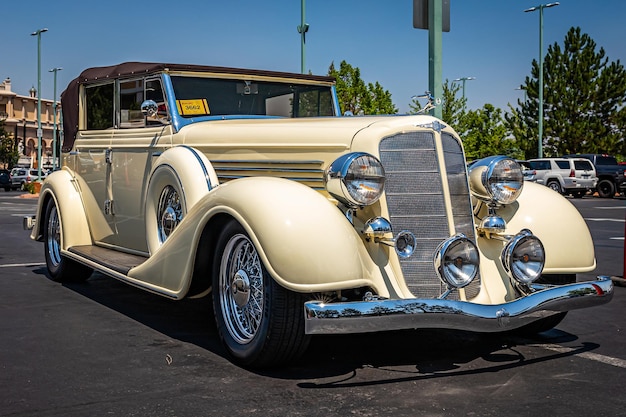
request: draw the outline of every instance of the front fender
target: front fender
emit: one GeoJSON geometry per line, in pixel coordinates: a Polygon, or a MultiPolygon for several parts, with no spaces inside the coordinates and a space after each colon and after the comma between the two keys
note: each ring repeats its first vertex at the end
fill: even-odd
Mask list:
{"type": "Polygon", "coordinates": [[[587,225],[575,206],[564,197],[545,186],[526,181],[522,192],[515,203],[497,212],[507,220],[507,233],[514,234],[525,228],[531,230],[542,242],[546,252],[545,273],[578,273],[592,271],[596,266],[593,241],[587,225]]]}
{"type": "Polygon", "coordinates": [[[92,241],[90,231],[85,212],[82,199],[76,183],[69,171],[65,169],[51,173],[45,180],[40,191],[36,216],[37,221],[35,226],[31,232],[31,239],[42,240],[46,209],[48,203],[51,199],[55,201],[62,225],[61,246],[63,250],[75,245],[91,245],[92,241]]]}
{"type": "Polygon", "coordinates": [[[213,205],[212,214],[225,211],[242,224],[255,244],[268,271],[282,286],[298,291],[321,291],[342,288],[371,285],[370,271],[375,267],[365,267],[370,261],[362,240],[354,228],[339,209],[317,191],[293,181],[275,178],[248,178],[228,183],[206,200],[213,205]]]}
{"type": "MultiPolygon", "coordinates": [[[[205,227],[218,227],[210,221],[217,216],[227,215],[237,220],[245,229],[254,243],[265,266],[274,279],[284,287],[300,292],[314,292],[374,285],[378,267],[372,263],[357,232],[337,207],[316,191],[293,181],[278,178],[255,177],[235,180],[215,188],[194,205],[160,249],[143,264],[129,271],[129,276],[157,284],[170,290],[175,297],[181,297],[189,288],[196,251],[205,227]]],[[[214,253],[200,254],[211,257],[214,253]]]]}

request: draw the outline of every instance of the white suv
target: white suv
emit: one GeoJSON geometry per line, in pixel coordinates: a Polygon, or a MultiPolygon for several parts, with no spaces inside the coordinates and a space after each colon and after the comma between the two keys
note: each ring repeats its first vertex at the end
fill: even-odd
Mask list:
{"type": "Polygon", "coordinates": [[[531,167],[531,171],[525,176],[525,180],[539,183],[545,185],[554,190],[562,194],[570,194],[576,198],[581,198],[589,191],[594,189],[598,180],[596,174],[594,166],[590,161],[583,158],[541,158],[539,159],[533,159],[528,161],[531,167]]]}
{"type": "MultiPolygon", "coordinates": [[[[36,181],[39,177],[38,176],[38,169],[33,169],[16,167],[12,169],[11,174],[11,181],[13,190],[18,188],[23,191],[28,183],[36,181]]],[[[46,171],[42,170],[42,179],[46,178],[46,171]]]]}

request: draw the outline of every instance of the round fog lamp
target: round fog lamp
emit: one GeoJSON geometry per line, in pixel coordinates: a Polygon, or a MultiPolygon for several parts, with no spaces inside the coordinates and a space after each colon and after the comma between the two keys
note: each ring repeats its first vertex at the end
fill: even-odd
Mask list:
{"type": "Polygon", "coordinates": [[[479,262],[479,255],[476,246],[461,233],[446,240],[440,244],[435,253],[434,265],[439,278],[450,288],[462,288],[468,285],[476,276],[478,272],[479,262]]]}
{"type": "Polygon", "coordinates": [[[413,233],[405,230],[400,232],[395,239],[395,248],[396,252],[399,256],[403,258],[407,258],[411,256],[414,252],[416,248],[416,239],[413,233]]]}
{"type": "Polygon", "coordinates": [[[524,229],[512,238],[506,245],[502,252],[501,257],[502,263],[506,271],[511,278],[523,284],[530,284],[540,277],[545,263],[545,252],[541,241],[528,230],[524,229]]]}

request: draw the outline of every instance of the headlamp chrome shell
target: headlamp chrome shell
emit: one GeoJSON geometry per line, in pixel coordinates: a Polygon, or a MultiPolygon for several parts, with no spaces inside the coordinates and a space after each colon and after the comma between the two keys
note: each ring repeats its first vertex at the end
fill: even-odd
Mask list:
{"type": "Polygon", "coordinates": [[[501,254],[501,259],[503,266],[510,278],[520,283],[529,285],[541,276],[545,263],[545,253],[544,248],[540,240],[528,229],[524,229],[510,239],[504,248],[501,254]]]}
{"type": "Polygon", "coordinates": [[[380,198],[384,190],[385,178],[385,173],[381,162],[375,157],[367,153],[358,152],[344,155],[335,160],[327,169],[324,177],[326,190],[335,198],[345,204],[351,207],[361,207],[373,204],[380,198]]]}
{"type": "Polygon", "coordinates": [[[475,197],[483,201],[504,205],[513,203],[517,199],[523,188],[523,175],[521,166],[514,160],[505,156],[492,156],[478,161],[469,168],[469,182],[472,193],[475,197]]]}
{"type": "Polygon", "coordinates": [[[475,244],[462,234],[458,234],[451,237],[440,244],[435,252],[434,263],[435,269],[442,282],[450,288],[462,288],[468,285],[476,277],[479,267],[479,254],[475,244]]]}

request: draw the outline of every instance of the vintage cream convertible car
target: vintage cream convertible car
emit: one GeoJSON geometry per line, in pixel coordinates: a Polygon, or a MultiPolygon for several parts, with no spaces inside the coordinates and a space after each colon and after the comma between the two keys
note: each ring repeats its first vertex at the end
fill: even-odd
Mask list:
{"type": "Polygon", "coordinates": [[[47,270],[54,281],[85,280],[94,270],[171,299],[211,296],[218,330],[227,351],[239,365],[258,367],[278,365],[298,357],[305,350],[312,335],[424,328],[445,328],[485,332],[546,330],[558,324],[568,310],[608,303],[614,291],[610,278],[600,276],[596,281],[576,282],[576,274],[595,269],[594,247],[586,224],[569,201],[543,186],[524,182],[519,164],[500,155],[475,162],[468,171],[460,138],[446,123],[427,115],[363,117],[341,116],[333,80],[329,77],[205,66],[133,62],[85,70],[62,94],[64,134],[62,169],[48,176],[41,189],[36,216],[23,219],[33,239],[44,241],[47,270]]]}

